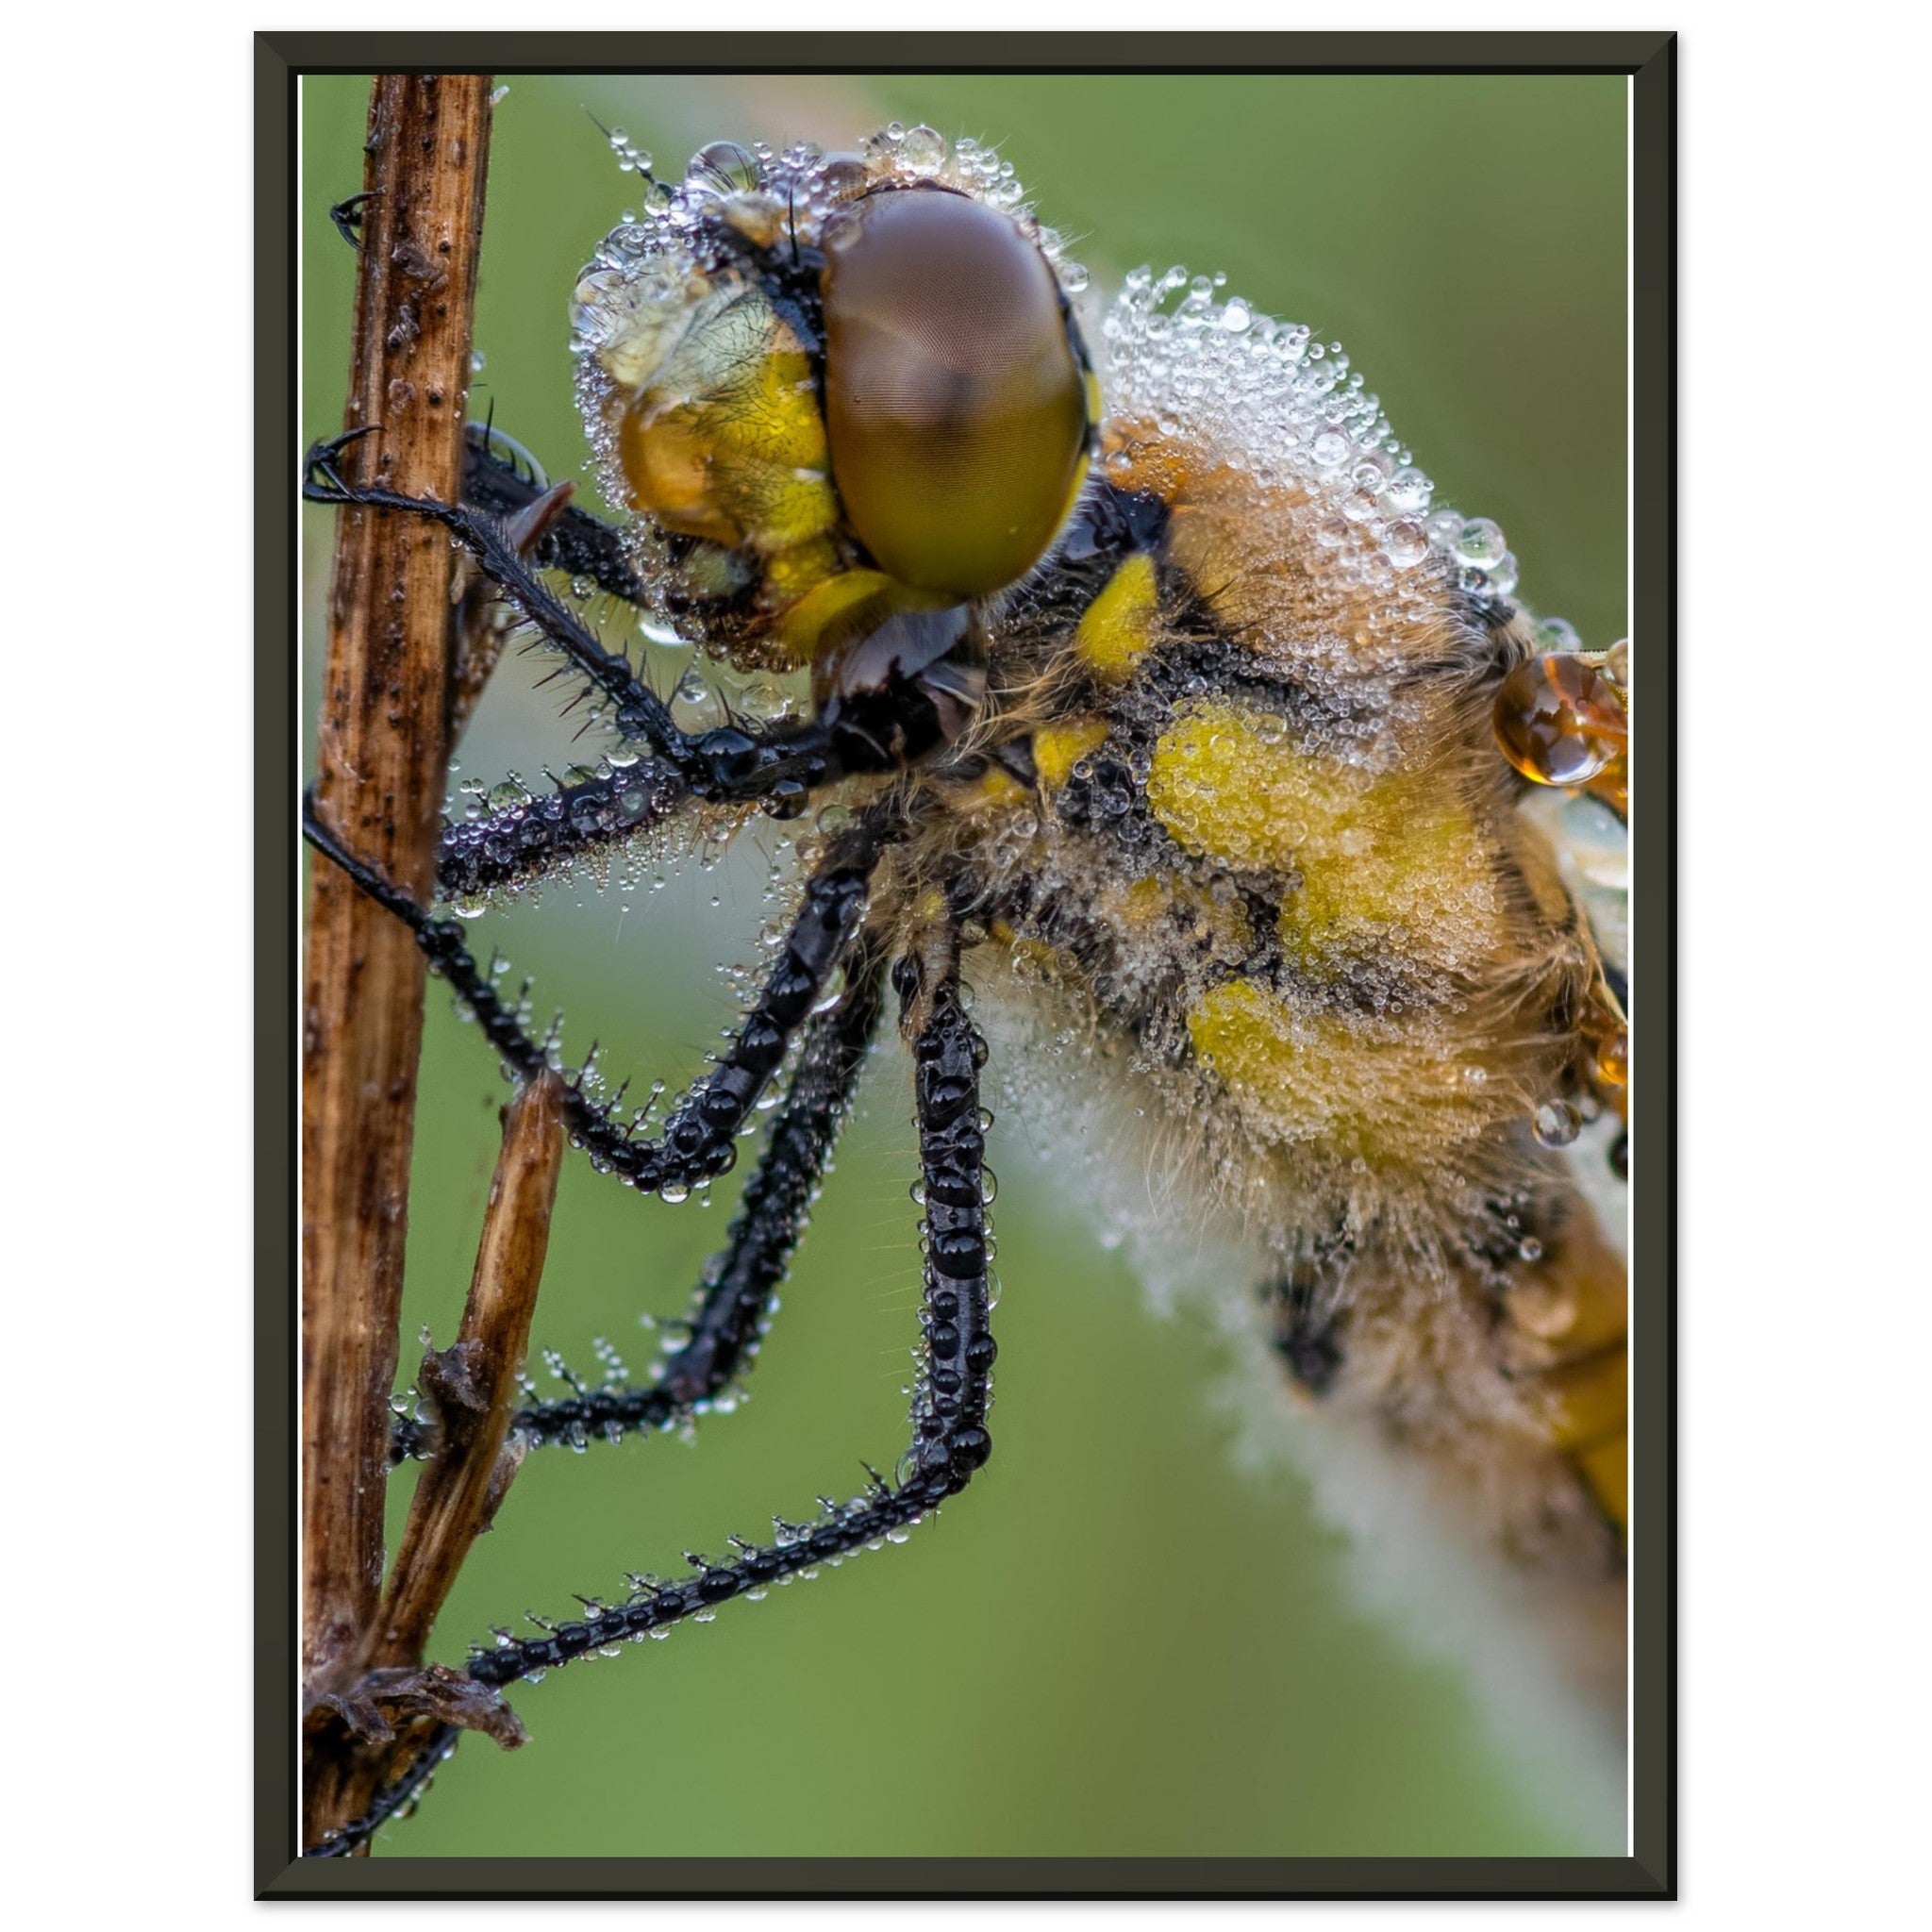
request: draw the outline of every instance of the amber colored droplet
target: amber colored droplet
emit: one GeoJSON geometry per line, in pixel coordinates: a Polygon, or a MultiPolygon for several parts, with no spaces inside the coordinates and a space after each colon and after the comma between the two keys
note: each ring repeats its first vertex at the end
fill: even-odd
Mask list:
{"type": "Polygon", "coordinates": [[[1595,1070],[1598,1079],[1607,1086],[1623,1088],[1628,1084],[1628,1028],[1618,1026],[1600,1037],[1596,1044],[1595,1070]]]}
{"type": "Polygon", "coordinates": [[[1626,751],[1629,718],[1615,688],[1588,658],[1576,654],[1552,654],[1530,658],[1510,673],[1498,691],[1492,715],[1499,744],[1515,768],[1536,782],[1561,787],[1582,786],[1601,774],[1626,751]]]}

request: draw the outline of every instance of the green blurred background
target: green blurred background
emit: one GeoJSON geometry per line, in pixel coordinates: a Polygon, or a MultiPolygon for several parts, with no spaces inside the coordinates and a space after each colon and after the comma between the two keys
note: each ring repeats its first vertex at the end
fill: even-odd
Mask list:
{"type": "MultiPolygon", "coordinates": [[[[1624,1818],[1589,1772],[1516,1749],[1456,1670],[1419,1659],[1351,1588],[1341,1537],[1317,1518],[1292,1467],[1239,1472],[1214,1396],[1226,1364],[1204,1323],[1148,1313],[1140,1286],[1036,1171],[1023,1122],[1000,1120],[990,1151],[1002,1176],[997,1455],[972,1492],[908,1543],[517,1693],[533,1742],[512,1756],[473,1740],[441,1773],[419,1817],[386,1833],[376,1855],[1353,1855],[1622,1853],[1624,1818]]],[[[1139,261],[1227,272],[1228,291],[1344,342],[1445,501],[1500,522],[1522,561],[1524,600],[1570,618],[1597,649],[1623,633],[1624,588],[1624,82],[1592,77],[975,76],[510,77],[494,120],[473,399],[560,475],[578,475],[585,446],[571,401],[566,306],[575,273],[633,195],[591,117],[626,132],[669,172],[716,136],[844,145],[891,118],[993,142],[1104,288],[1139,261]]],[[[621,1597],[624,1569],[659,1570],[857,1487],[859,1457],[888,1468],[902,1444],[918,1267],[906,1073],[894,1047],[875,1064],[744,1405],[696,1435],[532,1457],[445,1610],[436,1652],[452,1662],[492,1624],[573,1613],[572,1590],[621,1597]]],[[[540,905],[479,921],[478,948],[498,942],[614,1069],[686,1083],[736,1009],[718,965],[752,958],[769,859],[747,840],[713,871],[687,868],[656,892],[552,891],[540,905]]],[[[591,1375],[602,1334],[641,1372],[653,1352],[639,1311],[676,1316],[730,1215],[735,1174],[709,1207],[647,1204],[573,1160],[562,1183],[536,1339],[591,1375]]],[[[423,1075],[404,1335],[449,1340],[466,1285],[504,1098],[490,1054],[432,991],[423,1075]]],[[[360,185],[367,81],[311,77],[302,95],[304,437],[341,426],[355,263],[325,211],[360,185]]],[[[464,777],[534,776],[579,757],[532,659],[509,656],[460,750],[464,777]]],[[[311,510],[304,526],[310,693],[331,519],[311,510]]]]}

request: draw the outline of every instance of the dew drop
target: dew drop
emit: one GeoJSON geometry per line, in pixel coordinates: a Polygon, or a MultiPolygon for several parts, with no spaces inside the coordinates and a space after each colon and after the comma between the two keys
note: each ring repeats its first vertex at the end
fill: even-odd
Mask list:
{"type": "Polygon", "coordinates": [[[900,158],[908,171],[917,175],[929,175],[939,171],[946,158],[946,145],[942,137],[931,126],[922,124],[906,131],[899,144],[900,158]]]}
{"type": "Polygon", "coordinates": [[[1607,770],[1628,747],[1628,717],[1613,685],[1581,656],[1562,654],[1531,658],[1511,672],[1498,691],[1493,710],[1494,728],[1501,748],[1517,770],[1538,783],[1557,786],[1581,786],[1607,770]]]}
{"type": "Polygon", "coordinates": [[[734,141],[715,141],[695,152],[686,169],[686,179],[694,186],[725,194],[747,192],[758,189],[762,178],[757,155],[734,141]]]}
{"type": "Polygon", "coordinates": [[[1420,562],[1427,556],[1429,547],[1427,536],[1422,524],[1412,519],[1400,519],[1388,524],[1383,530],[1380,545],[1381,553],[1399,569],[1407,569],[1420,562]]]}
{"type": "Polygon", "coordinates": [[[1427,508],[1432,498],[1433,485],[1430,478],[1419,469],[1411,465],[1397,470],[1388,482],[1384,494],[1391,508],[1405,513],[1420,512],[1427,508]]]}
{"type": "Polygon", "coordinates": [[[1347,461],[1352,452],[1351,441],[1341,430],[1327,427],[1316,435],[1311,445],[1312,454],[1318,465],[1324,469],[1338,468],[1347,461]]]}
{"type": "Polygon", "coordinates": [[[1488,571],[1501,561],[1508,549],[1503,531],[1493,521],[1486,518],[1475,518],[1463,523],[1455,543],[1455,554],[1459,561],[1473,568],[1488,571]]]}

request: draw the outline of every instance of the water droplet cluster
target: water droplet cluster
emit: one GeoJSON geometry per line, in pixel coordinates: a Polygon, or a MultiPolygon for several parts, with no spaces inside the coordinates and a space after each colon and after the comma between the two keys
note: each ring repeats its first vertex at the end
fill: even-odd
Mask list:
{"type": "Polygon", "coordinates": [[[1106,461],[1111,475],[1132,475],[1149,432],[1189,449],[1209,448],[1264,492],[1277,491],[1305,503],[1324,569],[1345,580],[1396,595],[1406,578],[1432,557],[1479,598],[1501,600],[1514,593],[1519,570],[1502,531],[1492,521],[1435,505],[1435,486],[1394,434],[1379,402],[1339,342],[1319,341],[1307,325],[1264,317],[1240,297],[1222,298],[1224,276],[1134,270],[1103,324],[1104,380],[1110,422],[1122,428],[1106,461]]]}

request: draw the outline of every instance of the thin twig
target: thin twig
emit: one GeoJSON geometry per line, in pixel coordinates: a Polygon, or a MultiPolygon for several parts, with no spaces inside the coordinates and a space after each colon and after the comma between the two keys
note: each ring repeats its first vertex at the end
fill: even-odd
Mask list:
{"type": "Polygon", "coordinates": [[[437,1455],[424,1466],[379,1615],[367,1629],[358,1668],[338,1670],[333,1687],[312,1698],[307,1719],[312,1736],[348,1738],[333,1780],[342,1809],[356,1817],[442,1724],[485,1731],[507,1749],[526,1741],[522,1723],[498,1693],[441,1664],[422,1665],[424,1646],[472,1543],[490,1526],[523,1457],[523,1445],[508,1440],[548,1239],[563,1148],[563,1082],[548,1071],[519,1091],[506,1111],[503,1138],[469,1293],[457,1340],[449,1349],[425,1353],[421,1378],[436,1410],[437,1455]]]}
{"type": "Polygon", "coordinates": [[[559,1075],[547,1072],[520,1092],[509,1106],[474,1274],[458,1340],[448,1350],[425,1354],[422,1382],[435,1404],[439,1421],[437,1454],[423,1469],[367,1659],[372,1668],[415,1664],[474,1538],[487,1529],[521,1458],[521,1449],[506,1441],[521,1392],[517,1376],[525,1358],[562,1156],[563,1087],[559,1075]]]}
{"type": "MultiPolygon", "coordinates": [[[[409,933],[325,864],[312,871],[305,994],[302,1590],[305,1690],[311,1708],[358,1663],[380,1590],[389,1406],[397,1358],[408,1169],[422,1021],[424,965],[409,933]]],[[[372,89],[361,252],[347,427],[380,425],[345,458],[399,491],[455,500],[462,472],[462,425],[489,131],[489,76],[381,75],[372,89]]],[[[341,518],[331,592],[317,792],[321,811],[382,873],[420,898],[429,898],[446,769],[450,676],[451,556],[445,538],[429,523],[351,509],[341,518]]],[[[308,1732],[303,1835],[310,1842],[345,1819],[343,1782],[358,1747],[343,1725],[308,1732]]]]}

